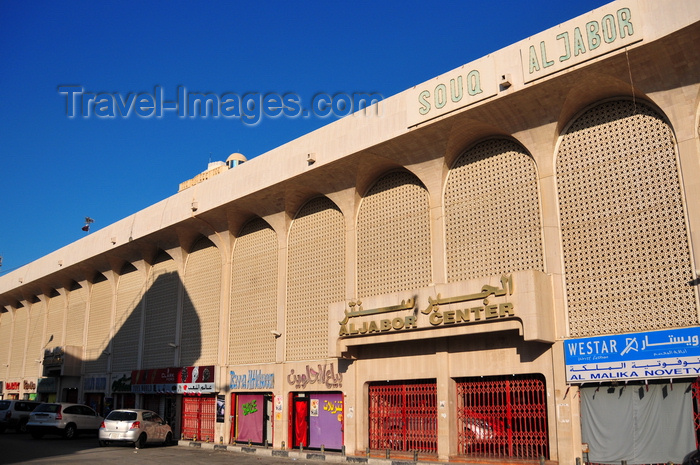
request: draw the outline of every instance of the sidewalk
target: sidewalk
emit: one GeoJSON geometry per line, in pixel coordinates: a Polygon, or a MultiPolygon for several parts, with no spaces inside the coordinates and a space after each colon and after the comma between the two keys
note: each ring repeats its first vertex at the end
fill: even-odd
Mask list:
{"type": "Polygon", "coordinates": [[[393,452],[393,456],[386,458],[385,454],[379,455],[378,451],[373,451],[369,457],[365,455],[344,455],[339,452],[333,452],[313,450],[284,450],[268,448],[257,446],[233,445],[220,445],[212,443],[178,440],[178,446],[248,454],[254,454],[260,456],[286,458],[292,460],[308,460],[333,463],[354,463],[372,465],[444,465],[450,463],[469,465],[557,465],[559,462],[544,460],[483,459],[470,459],[465,457],[453,458],[447,461],[427,458],[419,456],[416,462],[412,454],[393,452]]]}

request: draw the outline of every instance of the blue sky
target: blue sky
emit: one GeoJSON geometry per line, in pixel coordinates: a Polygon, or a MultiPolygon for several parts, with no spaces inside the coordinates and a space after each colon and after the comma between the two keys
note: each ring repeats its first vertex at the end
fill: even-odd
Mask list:
{"type": "Polygon", "coordinates": [[[8,272],[83,237],[84,217],[94,217],[91,233],[176,193],[180,183],[205,170],[209,161],[224,160],[232,152],[241,152],[250,159],[333,121],[334,117],[263,117],[255,126],[236,118],[180,118],[174,111],[146,119],[132,112],[128,117],[102,118],[67,117],[67,95],[59,93],[59,86],[81,86],[85,92],[118,94],[125,99],[131,94],[152,94],[158,85],[166,100],[175,101],[180,86],[191,92],[222,94],[270,93],[298,95],[305,107],[317,93],[376,92],[387,97],[610,2],[603,0],[563,0],[454,2],[317,2],[129,1],[116,2],[0,1],[0,171],[2,178],[0,210],[0,274],[8,272]]]}

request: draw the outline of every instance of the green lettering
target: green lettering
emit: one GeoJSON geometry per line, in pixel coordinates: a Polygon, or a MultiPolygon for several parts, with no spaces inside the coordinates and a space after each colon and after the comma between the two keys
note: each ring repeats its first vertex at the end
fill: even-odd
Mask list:
{"type": "Polygon", "coordinates": [[[450,80],[451,100],[456,103],[460,101],[463,96],[463,89],[462,76],[458,76],[456,82],[454,78],[450,80]]]}
{"type": "Polygon", "coordinates": [[[615,21],[614,15],[608,14],[603,17],[601,21],[602,33],[603,40],[608,44],[614,42],[617,36],[615,21]]]}
{"type": "Polygon", "coordinates": [[[531,45],[529,48],[529,73],[531,74],[536,71],[540,71],[540,67],[535,48],[531,45]]]}
{"type": "Polygon", "coordinates": [[[559,61],[562,62],[568,60],[571,56],[570,50],[569,35],[567,31],[556,36],[557,41],[558,40],[563,40],[564,42],[564,49],[565,53],[559,57],[559,61]]]}
{"type": "Polygon", "coordinates": [[[419,102],[422,106],[419,108],[419,112],[422,116],[423,115],[427,114],[430,110],[431,107],[427,99],[430,97],[430,92],[426,90],[422,91],[419,95],[419,102]]]}
{"type": "Polygon", "coordinates": [[[626,35],[630,35],[630,36],[634,34],[634,29],[632,24],[630,21],[631,13],[629,8],[623,8],[617,11],[617,16],[619,28],[619,32],[620,38],[624,38],[626,35]],[[626,30],[627,34],[624,34],[626,30]]]}
{"type": "Polygon", "coordinates": [[[480,74],[478,70],[473,70],[468,73],[467,78],[468,91],[469,95],[473,96],[483,92],[480,85],[480,74]]]}
{"type": "Polygon", "coordinates": [[[447,90],[445,84],[439,84],[435,89],[434,94],[435,104],[436,108],[440,109],[444,107],[447,101],[447,90]]]}
{"type": "Polygon", "coordinates": [[[574,30],[574,56],[577,56],[586,52],[585,44],[580,30],[577,26],[574,30]]]}
{"type": "Polygon", "coordinates": [[[545,68],[553,65],[555,61],[548,61],[547,58],[546,49],[546,45],[544,41],[541,41],[540,46],[541,53],[543,66],[545,68]]]}
{"type": "Polygon", "coordinates": [[[599,30],[599,26],[597,21],[591,21],[586,24],[587,35],[588,43],[588,50],[593,50],[599,47],[601,43],[600,36],[598,32],[599,30]]]}

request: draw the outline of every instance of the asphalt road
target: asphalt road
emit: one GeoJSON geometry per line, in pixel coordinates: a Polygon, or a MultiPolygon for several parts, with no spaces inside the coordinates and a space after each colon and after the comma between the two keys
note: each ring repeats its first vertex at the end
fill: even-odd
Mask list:
{"type": "Polygon", "coordinates": [[[122,465],[143,463],[154,464],[205,464],[267,465],[286,463],[297,465],[320,465],[322,461],[265,456],[238,452],[215,450],[185,446],[149,446],[136,450],[130,445],[118,445],[106,447],[99,447],[97,438],[93,436],[80,437],[74,440],[66,440],[58,437],[48,436],[38,440],[27,434],[16,434],[11,431],[0,435],[0,464],[79,464],[83,463],[98,464],[117,464],[122,465]]]}

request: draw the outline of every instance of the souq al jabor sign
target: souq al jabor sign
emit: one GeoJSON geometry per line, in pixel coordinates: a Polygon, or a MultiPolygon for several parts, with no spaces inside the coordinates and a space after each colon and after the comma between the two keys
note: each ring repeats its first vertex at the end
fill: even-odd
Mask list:
{"type": "Polygon", "coordinates": [[[564,341],[567,383],[579,383],[598,381],[691,377],[700,376],[700,327],[687,328],[573,339],[564,341]]]}

